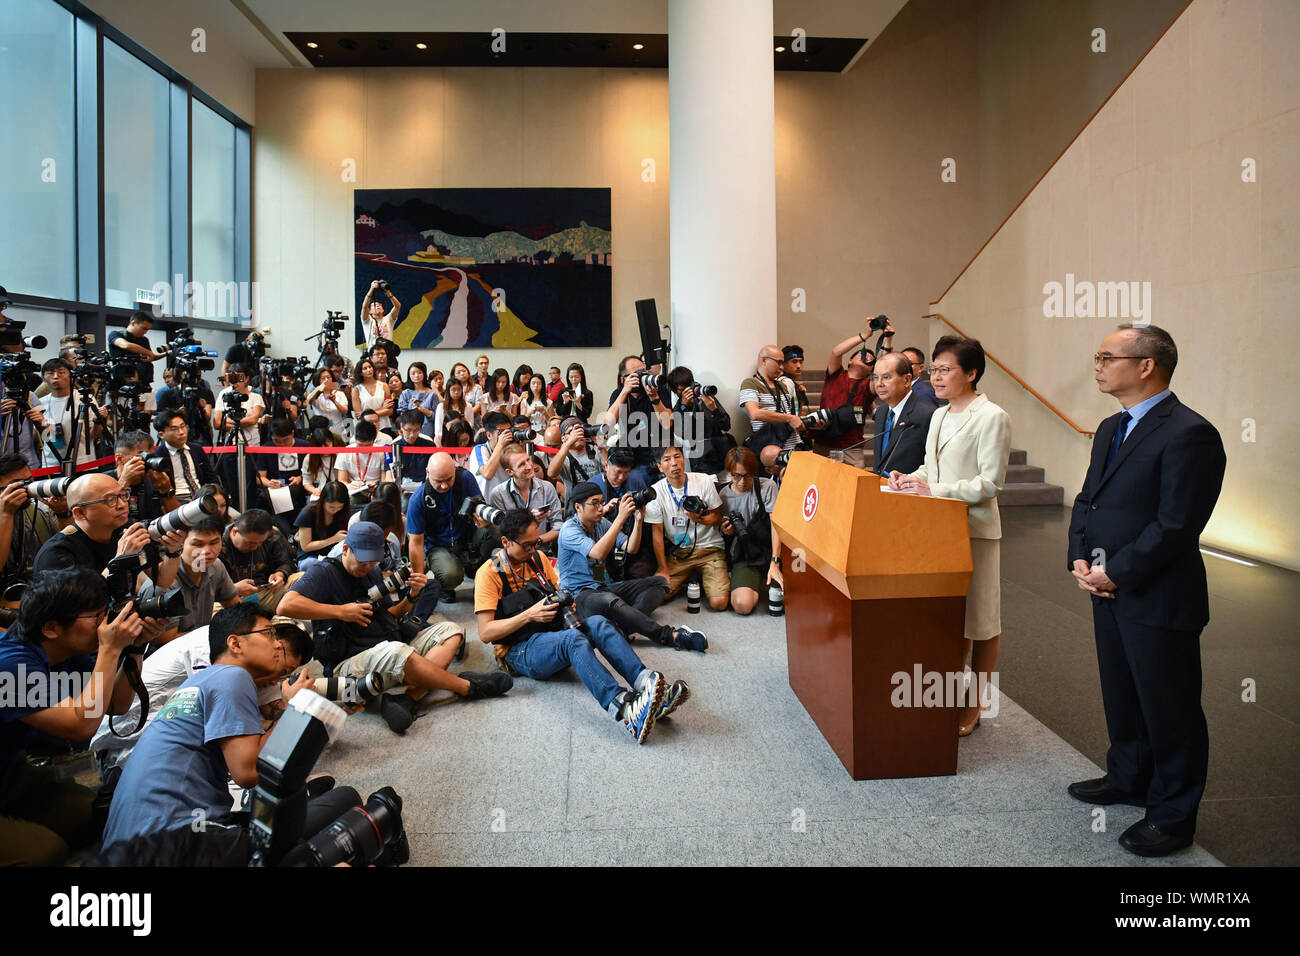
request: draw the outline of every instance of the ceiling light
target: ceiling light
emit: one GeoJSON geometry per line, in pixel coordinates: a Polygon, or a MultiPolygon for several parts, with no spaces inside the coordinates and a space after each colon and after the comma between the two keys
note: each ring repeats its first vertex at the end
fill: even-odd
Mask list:
{"type": "Polygon", "coordinates": [[[644,44],[640,43],[635,43],[632,48],[637,51],[644,49],[644,44]]]}
{"type": "Polygon", "coordinates": [[[420,50],[427,50],[427,44],[421,42],[416,44],[416,48],[420,50]]]}
{"type": "Polygon", "coordinates": [[[785,51],[785,47],[783,46],[778,46],[775,48],[775,52],[779,53],[785,51]]]}
{"type": "Polygon", "coordinates": [[[306,45],[308,48],[315,49],[319,46],[315,41],[308,41],[306,45]]]}

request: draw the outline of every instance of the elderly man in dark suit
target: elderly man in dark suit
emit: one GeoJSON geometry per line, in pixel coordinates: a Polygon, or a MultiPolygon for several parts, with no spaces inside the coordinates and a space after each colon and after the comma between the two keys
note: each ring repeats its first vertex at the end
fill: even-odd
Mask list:
{"type": "Polygon", "coordinates": [[[891,469],[909,474],[916,471],[924,461],[926,438],[931,417],[937,409],[937,405],[914,391],[912,365],[907,356],[899,352],[889,352],[878,360],[871,378],[872,386],[880,403],[874,414],[873,461],[874,472],[887,477],[891,469]]]}
{"type": "Polygon", "coordinates": [[[1092,804],[1125,803],[1146,808],[1146,816],[1120,836],[1120,845],[1140,856],[1163,856],[1192,844],[1208,763],[1208,730],[1200,700],[1202,684],[1199,636],[1210,617],[1206,576],[1198,539],[1213,510],[1221,488],[1227,458],[1218,432],[1205,418],[1183,405],[1169,389],[1178,354],[1171,335],[1155,326],[1123,326],[1106,338],[1094,360],[1099,389],[1120,401],[1122,412],[1103,421],[1095,434],[1091,460],[1070,523],[1068,565],[1080,587],[1091,594],[1104,709],[1110,742],[1105,777],[1070,784],[1070,794],[1092,804]]]}

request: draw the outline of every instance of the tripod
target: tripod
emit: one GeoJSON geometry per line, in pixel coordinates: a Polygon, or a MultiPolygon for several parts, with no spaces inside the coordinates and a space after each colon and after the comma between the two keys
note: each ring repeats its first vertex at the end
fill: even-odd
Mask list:
{"type": "MultiPolygon", "coordinates": [[[[232,438],[235,446],[237,495],[239,510],[242,514],[247,508],[247,475],[246,456],[247,440],[239,417],[244,412],[240,404],[227,403],[223,411],[223,424],[216,441],[217,446],[224,446],[230,443],[232,438]]],[[[224,470],[227,452],[217,454],[216,465],[219,471],[224,470]]]]}

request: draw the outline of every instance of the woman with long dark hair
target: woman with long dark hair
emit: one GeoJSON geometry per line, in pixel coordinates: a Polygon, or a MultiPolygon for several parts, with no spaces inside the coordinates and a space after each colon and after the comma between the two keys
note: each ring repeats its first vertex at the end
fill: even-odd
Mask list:
{"type": "Polygon", "coordinates": [[[525,363],[517,367],[512,383],[511,393],[518,398],[522,397],[528,392],[528,384],[533,374],[532,367],[525,363]]]}
{"type": "Polygon", "coordinates": [[[587,385],[583,365],[571,362],[566,371],[567,384],[554,404],[554,413],[564,418],[577,417],[586,425],[593,410],[594,399],[587,385]]]}
{"type": "Polygon", "coordinates": [[[337,481],[331,481],[326,483],[317,502],[302,509],[294,523],[300,553],[299,570],[304,571],[325,556],[332,547],[346,538],[350,508],[350,495],[346,485],[337,481]]]}
{"type": "Polygon", "coordinates": [[[458,417],[468,420],[471,408],[464,395],[462,383],[456,378],[446,384],[446,394],[442,402],[438,407],[435,415],[434,430],[431,436],[438,440],[442,434],[448,422],[458,417]]]}
{"type": "Polygon", "coordinates": [[[357,379],[352,396],[353,416],[359,419],[365,409],[375,409],[380,416],[378,426],[382,429],[392,427],[391,417],[395,409],[395,404],[389,394],[387,383],[377,378],[375,366],[370,359],[362,359],[356,366],[357,379]]]}
{"type": "Polygon", "coordinates": [[[399,395],[396,411],[400,414],[408,410],[415,410],[425,417],[420,432],[431,438],[436,435],[435,417],[440,399],[439,394],[429,385],[427,367],[423,362],[417,361],[408,365],[408,374],[404,389],[399,395]]]}
{"type": "Polygon", "coordinates": [[[518,414],[529,416],[534,430],[540,433],[545,427],[547,416],[551,406],[546,394],[546,384],[544,378],[539,374],[534,373],[529,380],[526,393],[520,398],[518,414]]]}
{"type": "Polygon", "coordinates": [[[510,417],[514,416],[517,405],[517,398],[511,394],[509,375],[504,368],[498,368],[492,374],[489,384],[488,389],[475,409],[477,420],[481,422],[483,417],[493,411],[499,411],[510,417]]]}
{"type": "Polygon", "coordinates": [[[470,450],[474,444],[474,430],[470,423],[464,419],[456,418],[447,423],[441,435],[441,446],[448,448],[464,448],[468,450],[463,453],[451,453],[451,456],[457,465],[464,467],[467,463],[471,454],[470,450]]]}

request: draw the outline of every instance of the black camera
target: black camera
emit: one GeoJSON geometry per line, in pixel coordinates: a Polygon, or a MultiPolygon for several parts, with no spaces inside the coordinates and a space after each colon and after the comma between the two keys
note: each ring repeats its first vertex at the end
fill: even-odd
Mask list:
{"type": "Polygon", "coordinates": [[[135,612],[141,617],[158,619],[182,616],[186,612],[185,597],[179,584],[163,594],[141,599],[137,597],[135,585],[139,571],[160,564],[161,556],[156,545],[151,543],[141,551],[113,558],[108,564],[106,580],[110,599],[108,614],[109,619],[116,617],[128,602],[135,601],[135,612]]]}
{"type": "Polygon", "coordinates": [[[338,340],[341,330],[346,327],[349,318],[338,311],[327,310],[327,317],[322,324],[322,331],[325,338],[331,340],[338,340]]]}
{"type": "Polygon", "coordinates": [[[382,573],[380,582],[369,588],[367,592],[367,599],[373,603],[388,607],[398,604],[409,594],[409,580],[411,573],[410,565],[405,563],[399,567],[382,573]]]}
{"type": "Polygon", "coordinates": [[[774,459],[772,467],[780,469],[785,468],[789,463],[793,450],[787,449],[777,454],[774,459]]]}
{"type": "MultiPolygon", "coordinates": [[[[173,531],[187,530],[205,517],[218,513],[219,507],[215,497],[208,493],[182,506],[164,514],[146,525],[151,538],[156,540],[173,531]]],[[[162,455],[153,459],[146,458],[146,463],[153,461],[165,461],[162,455]]]]}
{"type": "Polygon", "coordinates": [[[578,615],[572,591],[565,589],[559,589],[548,594],[544,601],[548,605],[558,605],[560,609],[559,613],[567,628],[581,630],[583,626],[582,618],[578,615]]]}
{"type": "Polygon", "coordinates": [[[888,316],[882,314],[872,318],[869,322],[869,329],[872,331],[882,331],[886,328],[890,321],[888,316]]]}
{"type": "Polygon", "coordinates": [[[716,397],[718,393],[718,387],[715,385],[704,385],[698,382],[693,382],[687,387],[694,391],[696,398],[703,397],[716,397]]]}
{"type": "Polygon", "coordinates": [[[21,345],[25,349],[44,349],[49,341],[42,335],[24,337],[21,332],[25,325],[24,321],[10,320],[6,325],[0,328],[0,346],[12,347],[21,345]]]}
{"type": "Polygon", "coordinates": [[[151,455],[146,452],[140,452],[136,457],[140,458],[145,464],[145,467],[149,470],[157,471],[163,469],[169,459],[164,455],[151,455]]]}
{"type": "Polygon", "coordinates": [[[702,515],[706,513],[708,509],[705,501],[698,496],[692,495],[687,495],[683,500],[681,506],[684,511],[697,515],[702,515]]]}
{"type": "Polygon", "coordinates": [[[378,280],[378,291],[386,293],[390,292],[390,286],[388,280],[378,280]]]}
{"type": "Polygon", "coordinates": [[[647,488],[627,493],[626,496],[632,499],[636,507],[643,508],[651,502],[655,500],[656,494],[653,488],[647,488]]]}
{"type": "Polygon", "coordinates": [[[535,433],[530,429],[523,429],[519,430],[513,430],[511,433],[512,438],[517,442],[528,443],[535,441],[536,437],[535,433]]]}
{"type": "Polygon", "coordinates": [[[745,534],[745,523],[743,518],[739,512],[732,510],[725,513],[726,519],[733,529],[735,534],[738,536],[745,534]]]}
{"type": "Polygon", "coordinates": [[[503,516],[503,511],[487,504],[481,496],[475,496],[465,499],[462,503],[457,513],[463,517],[475,515],[489,524],[498,524],[503,516]]]}
{"type": "Polygon", "coordinates": [[[242,417],[244,413],[243,407],[249,400],[249,394],[237,391],[233,388],[226,392],[224,399],[227,413],[232,417],[242,417]]]}

